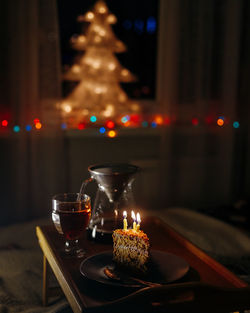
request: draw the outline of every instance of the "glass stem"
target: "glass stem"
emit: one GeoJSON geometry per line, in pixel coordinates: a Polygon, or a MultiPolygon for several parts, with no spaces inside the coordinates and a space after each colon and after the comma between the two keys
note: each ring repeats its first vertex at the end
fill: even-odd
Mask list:
{"type": "Polygon", "coordinates": [[[65,252],[67,253],[71,253],[76,250],[79,249],[78,244],[78,239],[74,240],[66,240],[65,245],[65,252]]]}

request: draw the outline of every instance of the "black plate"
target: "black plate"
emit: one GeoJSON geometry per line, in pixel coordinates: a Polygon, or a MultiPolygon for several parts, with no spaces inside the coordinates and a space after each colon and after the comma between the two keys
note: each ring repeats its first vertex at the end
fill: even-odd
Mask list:
{"type": "MultiPolygon", "coordinates": [[[[181,278],[186,274],[189,269],[189,266],[186,261],[176,255],[161,251],[155,250],[151,250],[151,262],[148,273],[143,279],[148,281],[165,284],[175,281],[181,278]]],[[[142,287],[139,284],[129,280],[117,281],[109,278],[104,274],[104,270],[107,266],[112,269],[116,266],[115,265],[112,259],[112,251],[107,251],[102,253],[94,255],[84,260],[83,261],[80,266],[80,270],[81,274],[89,279],[108,285],[130,287],[142,287]]]]}

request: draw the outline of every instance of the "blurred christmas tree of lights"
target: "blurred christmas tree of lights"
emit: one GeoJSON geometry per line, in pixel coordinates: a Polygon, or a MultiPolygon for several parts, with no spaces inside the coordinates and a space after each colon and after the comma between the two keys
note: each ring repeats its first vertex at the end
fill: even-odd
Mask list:
{"type": "Polygon", "coordinates": [[[118,123],[122,124],[121,120],[123,116],[136,114],[140,114],[141,110],[138,103],[129,99],[127,95],[120,86],[120,82],[131,82],[136,80],[135,76],[127,69],[122,66],[114,54],[126,51],[126,47],[121,41],[117,39],[110,25],[117,23],[115,15],[111,14],[105,2],[101,0],[97,1],[92,10],[83,15],[78,17],[78,22],[89,22],[90,24],[87,29],[86,34],[74,35],[71,39],[72,48],[81,52],[86,52],[76,57],[74,64],[68,68],[64,75],[64,80],[79,82],[68,96],[60,102],[57,106],[61,113],[63,122],[67,123],[68,127],[74,127],[80,123],[92,121],[94,117],[97,124],[103,124],[106,120],[111,119],[118,123]]]}

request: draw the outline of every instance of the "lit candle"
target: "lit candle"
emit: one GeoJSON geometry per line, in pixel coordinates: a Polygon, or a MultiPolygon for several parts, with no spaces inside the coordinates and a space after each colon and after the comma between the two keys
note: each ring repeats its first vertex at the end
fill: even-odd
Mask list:
{"type": "Polygon", "coordinates": [[[133,220],[133,230],[137,231],[136,230],[136,217],[134,211],[132,211],[131,214],[131,216],[133,220]]]}
{"type": "Polygon", "coordinates": [[[115,220],[115,228],[117,228],[117,225],[118,213],[117,209],[114,210],[115,220]]]}
{"type": "Polygon", "coordinates": [[[126,230],[127,230],[127,213],[125,210],[123,213],[123,229],[126,230]]]}
{"type": "Polygon", "coordinates": [[[141,214],[137,213],[137,224],[136,228],[138,232],[140,230],[140,226],[141,220],[140,215],[141,214]]]}

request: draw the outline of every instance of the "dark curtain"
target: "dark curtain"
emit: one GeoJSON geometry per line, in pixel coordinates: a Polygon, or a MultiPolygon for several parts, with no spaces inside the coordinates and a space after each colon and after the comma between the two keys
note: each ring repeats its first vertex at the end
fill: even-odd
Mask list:
{"type": "Polygon", "coordinates": [[[199,0],[169,0],[161,2],[160,20],[159,79],[160,83],[158,87],[159,100],[165,113],[171,116],[173,123],[172,127],[164,129],[162,133],[162,154],[160,172],[161,189],[160,194],[162,206],[175,205],[182,205],[200,208],[206,206],[216,206],[229,203],[249,196],[249,110],[250,40],[250,3],[246,0],[203,1],[199,0]],[[225,116],[225,123],[223,127],[216,126],[216,119],[221,116],[225,116]],[[190,126],[193,117],[199,121],[197,126],[190,126]],[[237,130],[233,126],[233,121],[239,121],[240,126],[237,130]]]}
{"type": "Polygon", "coordinates": [[[3,38],[1,50],[1,91],[0,102],[2,115],[1,120],[5,118],[9,121],[8,130],[1,130],[0,140],[1,146],[1,202],[0,207],[1,211],[0,224],[28,219],[49,214],[49,199],[53,193],[64,191],[63,141],[62,134],[58,126],[59,120],[55,110],[56,101],[60,97],[61,89],[58,27],[56,1],[47,0],[14,0],[10,1],[4,0],[1,3],[1,27],[3,34],[3,38]],[[42,130],[34,130],[34,118],[39,118],[42,124],[42,130]],[[17,133],[13,132],[13,125],[19,125],[21,130],[17,133]],[[28,124],[32,125],[33,129],[29,132],[24,128],[28,124]]]}

